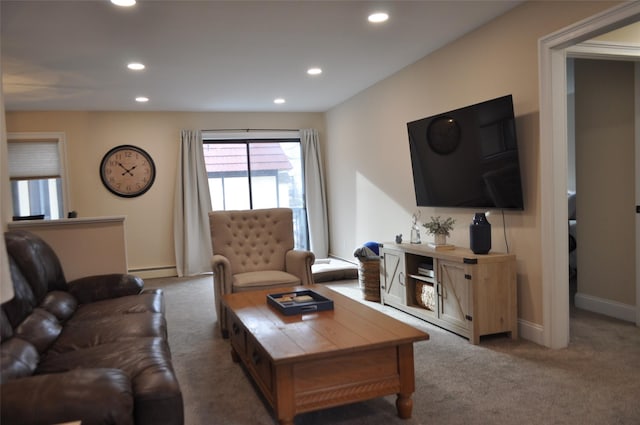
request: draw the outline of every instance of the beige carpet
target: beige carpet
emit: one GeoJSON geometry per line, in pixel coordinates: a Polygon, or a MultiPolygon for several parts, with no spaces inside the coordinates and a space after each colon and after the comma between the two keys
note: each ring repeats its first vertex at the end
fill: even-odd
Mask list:
{"type": "MultiPolygon", "coordinates": [[[[299,415],[294,419],[297,425],[339,424],[343,425],[488,424],[640,424],[640,329],[631,324],[578,310],[572,310],[571,343],[567,349],[551,350],[523,340],[513,341],[503,336],[484,339],[479,346],[470,345],[467,340],[393,309],[363,300],[356,281],[327,284],[340,291],[430,333],[432,339],[415,344],[416,389],[412,419],[402,420],[396,416],[395,396],[299,415]]],[[[145,286],[165,288],[169,334],[174,364],[184,395],[186,424],[273,425],[276,421],[241,366],[232,362],[228,341],[220,338],[215,317],[212,278],[207,276],[190,279],[148,279],[145,286]]]]}

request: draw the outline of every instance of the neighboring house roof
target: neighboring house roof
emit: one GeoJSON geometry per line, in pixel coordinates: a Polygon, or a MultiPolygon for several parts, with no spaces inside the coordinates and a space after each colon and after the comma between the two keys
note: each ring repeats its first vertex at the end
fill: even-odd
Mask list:
{"type": "MultiPolygon", "coordinates": [[[[246,144],[230,143],[210,143],[204,145],[204,153],[206,169],[208,173],[217,172],[232,172],[245,171],[248,169],[247,162],[246,144]]],[[[259,171],[272,170],[276,171],[293,169],[293,167],[288,158],[278,143],[261,143],[250,145],[251,167],[252,171],[259,171]]]]}

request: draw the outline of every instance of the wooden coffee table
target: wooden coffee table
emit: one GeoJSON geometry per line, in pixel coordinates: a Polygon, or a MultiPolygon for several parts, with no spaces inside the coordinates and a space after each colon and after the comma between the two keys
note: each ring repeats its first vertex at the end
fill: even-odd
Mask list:
{"type": "Polygon", "coordinates": [[[281,425],[292,425],[294,416],[301,413],[370,399],[397,393],[396,405],[398,416],[405,419],[411,417],[413,402],[411,398],[415,389],[413,347],[413,342],[430,339],[427,334],[321,285],[237,293],[223,296],[224,311],[227,316],[233,359],[242,362],[274,411],[281,425]],[[292,291],[310,289],[334,301],[334,310],[291,316],[286,316],[267,303],[266,295],[292,291]]]}

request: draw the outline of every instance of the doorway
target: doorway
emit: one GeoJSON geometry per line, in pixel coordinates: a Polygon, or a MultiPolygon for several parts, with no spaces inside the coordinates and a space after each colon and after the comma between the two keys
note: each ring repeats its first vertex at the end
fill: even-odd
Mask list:
{"type": "MultiPolygon", "coordinates": [[[[567,53],[568,49],[577,44],[613,30],[637,22],[640,18],[640,2],[623,4],[539,40],[540,110],[541,217],[543,312],[543,345],[553,348],[565,348],[569,343],[569,317],[568,260],[567,203],[567,122],[566,91],[567,53]]],[[[636,294],[636,323],[640,323],[640,297],[637,289],[636,294]]]]}
{"type": "Polygon", "coordinates": [[[568,58],[569,157],[568,190],[577,193],[569,210],[570,240],[576,248],[570,255],[569,269],[576,268],[576,273],[570,273],[570,293],[576,290],[574,300],[576,307],[634,323],[636,318],[635,294],[636,284],[635,261],[636,254],[635,227],[635,187],[634,128],[634,60],[601,57],[593,58],[581,53],[579,58],[568,58]]]}

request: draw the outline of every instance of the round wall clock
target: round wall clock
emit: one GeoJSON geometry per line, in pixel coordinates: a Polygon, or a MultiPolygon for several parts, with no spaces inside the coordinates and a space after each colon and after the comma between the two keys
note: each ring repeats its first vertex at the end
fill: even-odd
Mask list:
{"type": "Polygon", "coordinates": [[[123,197],[135,197],[141,195],[150,189],[154,181],[156,172],[154,162],[148,153],[142,149],[131,145],[122,145],[113,148],[106,153],[101,162],[100,169],[101,180],[107,189],[116,195],[123,197]]]}

